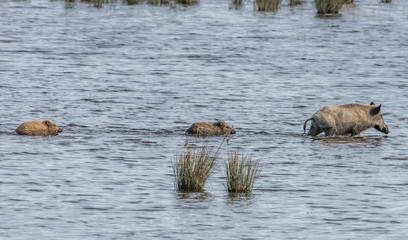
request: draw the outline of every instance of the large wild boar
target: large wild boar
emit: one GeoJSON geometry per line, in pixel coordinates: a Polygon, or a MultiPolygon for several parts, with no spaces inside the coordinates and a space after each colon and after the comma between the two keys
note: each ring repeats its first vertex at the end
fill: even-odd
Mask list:
{"type": "Polygon", "coordinates": [[[226,123],[222,121],[217,121],[219,122],[200,122],[192,124],[188,130],[187,129],[186,134],[192,134],[206,136],[213,136],[231,134],[235,134],[235,130],[232,128],[226,123]]]}
{"type": "Polygon", "coordinates": [[[389,130],[383,119],[381,111],[381,104],[377,107],[372,101],[370,105],[354,104],[348,104],[336,106],[328,106],[324,107],[318,111],[310,118],[305,121],[304,126],[304,133],[306,133],[306,125],[308,121],[313,121],[307,135],[311,136],[315,136],[323,132],[324,132],[326,136],[347,135],[358,135],[362,132],[370,128],[374,128],[388,135],[389,130]]]}
{"type": "Polygon", "coordinates": [[[51,120],[47,120],[41,121],[36,120],[34,121],[26,122],[21,124],[15,131],[19,134],[21,135],[38,136],[59,135],[58,134],[63,131],[55,122],[51,120]]]}

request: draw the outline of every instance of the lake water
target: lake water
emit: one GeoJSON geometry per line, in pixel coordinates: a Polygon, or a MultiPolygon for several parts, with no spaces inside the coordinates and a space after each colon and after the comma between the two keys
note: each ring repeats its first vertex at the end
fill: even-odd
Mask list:
{"type": "Polygon", "coordinates": [[[343,9],[340,16],[320,17],[311,0],[293,8],[284,0],[280,9],[273,13],[260,13],[253,10],[252,1],[239,10],[231,9],[227,1],[204,0],[193,6],[128,5],[121,3],[106,4],[99,8],[84,2],[44,1],[13,1],[1,0],[0,6],[0,239],[404,239],[408,234],[408,149],[407,145],[408,95],[408,0],[394,0],[389,5],[376,0],[356,0],[354,5],[343,9]],[[175,192],[173,170],[174,154],[183,151],[186,137],[190,143],[218,146],[223,137],[204,138],[188,137],[183,133],[193,122],[222,120],[234,126],[237,132],[221,150],[222,159],[202,193],[183,194],[175,192]],[[304,121],[323,106],[350,103],[368,104],[372,101],[380,105],[391,134],[385,135],[373,129],[363,133],[361,138],[309,138],[302,136],[304,121]],[[250,156],[261,163],[261,173],[251,196],[231,196],[225,191],[224,168],[227,148],[250,156]],[[65,130],[56,137],[33,137],[19,136],[13,132],[23,121],[52,119],[65,130]]]}

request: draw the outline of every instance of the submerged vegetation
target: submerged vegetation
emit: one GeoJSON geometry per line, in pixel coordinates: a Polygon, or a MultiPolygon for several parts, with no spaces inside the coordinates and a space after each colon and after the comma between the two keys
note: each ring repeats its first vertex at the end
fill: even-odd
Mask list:
{"type": "MultiPolygon", "coordinates": [[[[117,3],[117,0],[65,0],[66,6],[68,7],[72,7],[78,2],[83,3],[87,3],[93,6],[93,7],[100,8],[104,6],[105,5],[109,4],[113,4],[117,3]]],[[[131,1],[133,0],[128,0],[131,1]]]]}
{"type": "Polygon", "coordinates": [[[242,0],[229,0],[231,1],[230,3],[231,7],[235,9],[239,9],[243,7],[244,5],[244,1],[242,0]]]}
{"type": "MultiPolygon", "coordinates": [[[[152,5],[160,6],[161,5],[168,5],[170,4],[170,0],[146,0],[146,3],[152,5]]],[[[140,0],[141,2],[143,1],[141,0],[140,0]]]]}
{"type": "Polygon", "coordinates": [[[226,181],[227,191],[230,193],[250,193],[254,185],[255,181],[258,176],[260,169],[258,162],[253,162],[250,156],[241,155],[237,152],[228,152],[228,159],[226,163],[226,181]]]}

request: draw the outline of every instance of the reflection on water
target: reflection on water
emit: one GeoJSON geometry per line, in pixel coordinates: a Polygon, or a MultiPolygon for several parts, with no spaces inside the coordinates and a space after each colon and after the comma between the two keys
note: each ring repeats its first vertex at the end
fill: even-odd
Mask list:
{"type": "MultiPolygon", "coordinates": [[[[184,193],[176,192],[176,196],[179,202],[186,206],[195,207],[204,206],[208,203],[214,201],[216,197],[209,192],[196,192],[184,193]]],[[[238,207],[248,206],[254,203],[254,195],[250,193],[225,193],[227,203],[233,206],[240,206],[238,207]]]]}
{"type": "Polygon", "coordinates": [[[85,3],[89,5],[90,6],[97,8],[102,8],[106,6],[108,7],[112,7],[124,5],[136,5],[146,3],[146,4],[159,6],[161,5],[173,7],[177,4],[184,5],[182,6],[187,6],[194,5],[199,3],[199,0],[65,0],[65,7],[68,8],[73,8],[77,6],[77,4],[81,3],[85,3]]]}
{"type": "Polygon", "coordinates": [[[248,206],[254,203],[253,202],[254,195],[250,193],[228,193],[227,196],[227,202],[232,205],[237,206],[248,206]]]}
{"type": "Polygon", "coordinates": [[[375,136],[364,136],[358,135],[360,136],[346,137],[348,136],[334,137],[330,137],[320,136],[307,137],[314,140],[318,140],[328,144],[349,144],[349,146],[354,147],[372,147],[379,146],[383,140],[387,138],[388,136],[379,137],[375,136]]]}
{"type": "Polygon", "coordinates": [[[191,192],[189,193],[177,192],[177,199],[184,204],[193,206],[198,203],[201,203],[211,201],[213,198],[212,194],[208,192],[203,191],[205,192],[191,192]]]}

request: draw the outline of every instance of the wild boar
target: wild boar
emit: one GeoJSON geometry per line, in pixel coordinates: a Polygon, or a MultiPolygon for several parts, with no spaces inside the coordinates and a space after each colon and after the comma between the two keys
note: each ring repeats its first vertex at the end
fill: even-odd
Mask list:
{"type": "Polygon", "coordinates": [[[192,124],[188,130],[187,129],[186,134],[191,134],[207,136],[213,136],[229,134],[234,134],[237,132],[226,123],[222,121],[217,121],[219,122],[200,122],[192,124]]]}
{"type": "Polygon", "coordinates": [[[51,120],[46,120],[42,121],[34,120],[36,121],[31,121],[23,123],[15,130],[17,133],[21,135],[38,136],[59,135],[58,134],[63,131],[55,122],[51,120]]]}
{"type": "Polygon", "coordinates": [[[370,105],[354,104],[348,104],[336,106],[328,106],[324,107],[318,111],[310,118],[305,121],[304,126],[304,133],[306,133],[306,125],[308,121],[313,121],[307,135],[311,136],[315,136],[323,132],[324,132],[326,136],[331,136],[352,135],[350,136],[358,135],[362,132],[370,128],[374,128],[388,135],[389,130],[383,119],[381,108],[381,104],[377,107],[372,101],[370,105]]]}

